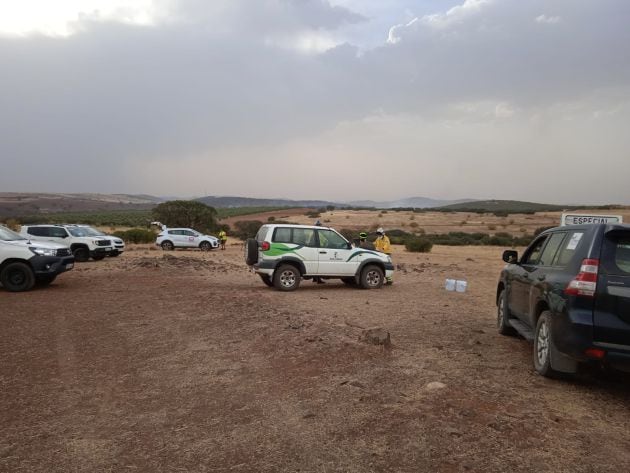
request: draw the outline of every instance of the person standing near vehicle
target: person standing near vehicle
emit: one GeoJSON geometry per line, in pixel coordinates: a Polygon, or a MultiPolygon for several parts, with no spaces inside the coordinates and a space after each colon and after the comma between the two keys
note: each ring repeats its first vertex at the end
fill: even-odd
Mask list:
{"type": "Polygon", "coordinates": [[[218,235],[220,243],[220,247],[223,251],[224,250],[226,249],[227,235],[225,229],[221,229],[221,230],[218,235]]]}
{"type": "MultiPolygon", "coordinates": [[[[377,228],[377,237],[374,243],[375,249],[380,252],[384,253],[391,256],[391,244],[389,239],[385,233],[382,227],[377,228]]],[[[386,277],[386,284],[389,285],[393,284],[393,279],[390,277],[386,277]]]]}
{"type": "Polygon", "coordinates": [[[385,233],[382,227],[379,227],[376,232],[378,236],[374,242],[375,250],[384,253],[391,256],[391,244],[389,239],[385,233]]]}
{"type": "Polygon", "coordinates": [[[370,250],[374,250],[376,249],[374,244],[368,241],[367,240],[367,234],[366,232],[362,232],[360,233],[359,234],[359,241],[357,246],[363,249],[370,250]]]}

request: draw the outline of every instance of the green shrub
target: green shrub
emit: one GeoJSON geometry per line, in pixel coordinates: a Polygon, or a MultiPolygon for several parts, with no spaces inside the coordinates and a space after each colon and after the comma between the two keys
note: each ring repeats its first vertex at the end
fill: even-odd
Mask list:
{"type": "Polygon", "coordinates": [[[242,240],[246,240],[249,238],[254,238],[256,234],[260,228],[263,224],[263,222],[254,220],[252,221],[237,221],[234,225],[233,236],[242,240]]]}
{"type": "Polygon", "coordinates": [[[267,220],[269,222],[275,222],[276,219],[275,216],[269,216],[267,220]]]}
{"type": "Polygon", "coordinates": [[[431,251],[433,244],[431,241],[425,238],[416,237],[407,239],[405,245],[406,249],[410,252],[414,252],[427,253],[431,251]]]}
{"type": "Polygon", "coordinates": [[[154,243],[156,238],[156,233],[151,230],[140,228],[134,228],[124,231],[117,231],[112,234],[122,239],[127,243],[140,244],[150,243],[154,243]]]}

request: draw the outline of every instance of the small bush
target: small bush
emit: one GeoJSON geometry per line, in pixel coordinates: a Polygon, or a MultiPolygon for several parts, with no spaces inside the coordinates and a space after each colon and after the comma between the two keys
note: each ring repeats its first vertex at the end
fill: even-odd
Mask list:
{"type": "Polygon", "coordinates": [[[275,216],[269,216],[267,220],[269,222],[275,222],[276,219],[275,216]]]}
{"type": "Polygon", "coordinates": [[[415,237],[417,238],[411,238],[406,241],[405,246],[408,252],[412,252],[427,253],[431,251],[433,244],[432,242],[425,238],[415,237]]]}
{"type": "Polygon", "coordinates": [[[238,221],[234,224],[235,228],[232,234],[237,238],[244,240],[255,237],[256,234],[260,228],[263,224],[263,222],[253,220],[255,221],[238,221]]]}
{"type": "Polygon", "coordinates": [[[491,224],[487,226],[488,230],[494,231],[497,228],[496,225],[491,224]]]}
{"type": "Polygon", "coordinates": [[[413,215],[411,215],[410,218],[410,220],[415,220],[415,216],[413,215]]]}
{"type": "Polygon", "coordinates": [[[321,213],[317,211],[310,211],[305,214],[305,215],[310,218],[319,218],[321,217],[321,213]]]}
{"type": "Polygon", "coordinates": [[[112,234],[122,239],[127,243],[140,244],[151,243],[155,242],[156,237],[156,233],[151,230],[140,228],[134,228],[124,231],[117,231],[112,234]]]}
{"type": "Polygon", "coordinates": [[[416,228],[420,225],[416,222],[412,222],[408,225],[413,228],[416,228]]]}

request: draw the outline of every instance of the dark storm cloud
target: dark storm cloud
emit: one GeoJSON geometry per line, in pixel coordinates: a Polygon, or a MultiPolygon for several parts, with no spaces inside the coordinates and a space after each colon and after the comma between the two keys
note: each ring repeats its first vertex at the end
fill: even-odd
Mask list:
{"type": "Polygon", "coordinates": [[[497,103],[496,116],[511,116],[514,109],[539,114],[541,108],[562,115],[554,106],[569,102],[595,109],[607,109],[626,97],[630,85],[629,30],[623,20],[630,17],[630,3],[623,1],[470,0],[449,11],[419,18],[391,30],[391,43],[359,54],[355,46],[346,43],[324,52],[301,47],[301,42],[343,32],[344,25],[368,23],[367,17],[323,0],[199,1],[159,3],[167,14],[155,26],[138,26],[109,22],[79,22],[76,34],[66,38],[34,37],[0,39],[0,87],[1,167],[0,189],[132,191],[123,179],[127,162],[145,162],[148,176],[155,158],[177,161],[181,156],[203,154],[210,159],[235,146],[256,149],[250,160],[261,160],[285,141],[315,136],[340,124],[376,114],[406,114],[428,119],[468,119],[470,115],[452,116],[461,103],[497,103]]]}

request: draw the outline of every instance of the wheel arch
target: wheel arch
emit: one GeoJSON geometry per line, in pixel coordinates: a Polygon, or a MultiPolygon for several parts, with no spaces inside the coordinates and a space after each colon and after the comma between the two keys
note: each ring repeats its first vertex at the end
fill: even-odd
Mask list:
{"type": "Polygon", "coordinates": [[[541,314],[545,311],[550,311],[550,307],[546,300],[539,300],[534,307],[532,317],[533,315],[533,322],[534,322],[533,326],[535,327],[541,314]]]}
{"type": "Polygon", "coordinates": [[[291,265],[297,268],[301,275],[306,274],[306,268],[303,262],[296,258],[288,257],[279,259],[274,266],[274,272],[280,265],[287,264],[291,265]]]}
{"type": "Polygon", "coordinates": [[[1,271],[8,265],[12,263],[22,263],[27,264],[32,270],[33,268],[29,260],[17,258],[9,258],[0,263],[0,271],[1,271]]]}
{"type": "Polygon", "coordinates": [[[384,262],[380,260],[376,259],[369,259],[362,262],[357,269],[355,273],[355,277],[360,277],[361,274],[364,268],[369,265],[373,265],[377,266],[382,270],[384,275],[385,275],[386,271],[384,262]]]}
{"type": "Polygon", "coordinates": [[[502,291],[504,291],[506,288],[505,283],[502,281],[500,281],[497,286],[497,288],[495,300],[495,304],[499,305],[498,304],[499,300],[499,297],[502,291]]]}

